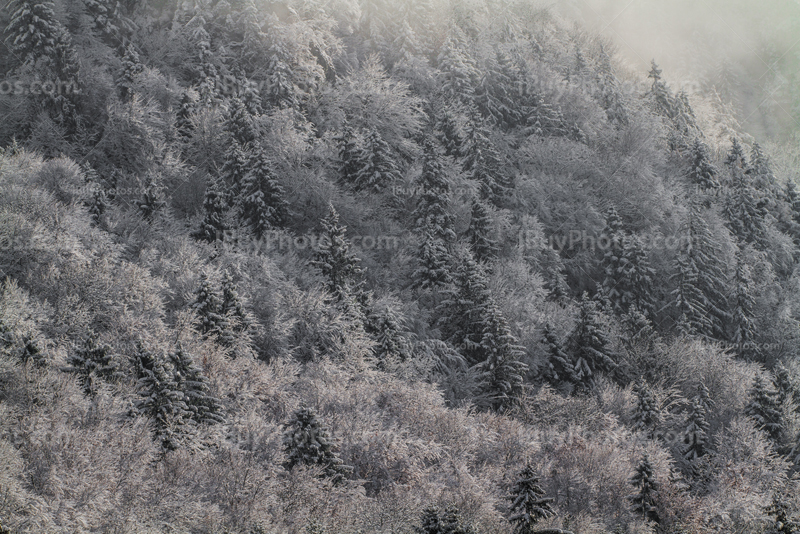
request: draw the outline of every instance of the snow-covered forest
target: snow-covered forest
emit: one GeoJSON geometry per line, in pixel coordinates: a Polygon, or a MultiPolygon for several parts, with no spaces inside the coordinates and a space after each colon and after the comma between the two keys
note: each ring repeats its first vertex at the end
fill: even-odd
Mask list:
{"type": "Polygon", "coordinates": [[[800,143],[754,139],[713,84],[682,91],[656,60],[642,73],[624,64],[612,41],[525,0],[12,0],[1,10],[0,155],[0,533],[350,534],[715,533],[800,533],[800,188],[800,143]]]}

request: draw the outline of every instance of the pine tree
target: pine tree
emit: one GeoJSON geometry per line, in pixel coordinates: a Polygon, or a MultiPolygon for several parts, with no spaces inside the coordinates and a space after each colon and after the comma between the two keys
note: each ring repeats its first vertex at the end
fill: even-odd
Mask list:
{"type": "Polygon", "coordinates": [[[589,298],[588,294],[584,293],[580,305],[580,313],[578,323],[573,334],[574,345],[576,378],[580,386],[587,391],[595,390],[595,375],[600,372],[610,373],[616,369],[617,365],[614,360],[608,337],[601,324],[597,304],[589,298]]]}
{"type": "Polygon", "coordinates": [[[192,120],[196,105],[192,98],[188,92],[183,92],[181,97],[180,106],[176,114],[175,128],[178,134],[179,135],[184,138],[189,138],[193,135],[194,127],[192,120]]]}
{"type": "Polygon", "coordinates": [[[292,62],[285,43],[277,38],[272,44],[268,52],[269,61],[267,67],[267,81],[266,100],[271,106],[281,109],[299,109],[301,93],[295,82],[295,74],[292,69],[292,62]]]}
{"type": "Polygon", "coordinates": [[[452,215],[448,212],[450,197],[450,189],[449,184],[445,176],[443,167],[432,141],[426,141],[422,173],[416,183],[421,193],[419,201],[413,214],[416,228],[427,231],[432,237],[437,238],[446,243],[455,242],[456,236],[453,228],[454,224],[452,215]]]}
{"type": "Polygon", "coordinates": [[[315,252],[311,265],[317,268],[327,281],[326,289],[333,295],[335,302],[343,302],[350,296],[354,297],[362,306],[366,304],[367,294],[362,290],[363,280],[363,273],[359,265],[360,259],[350,251],[350,243],[346,237],[346,227],[339,224],[339,216],[331,203],[329,209],[329,215],[321,222],[323,229],[319,247],[315,252]]]}
{"type": "Polygon", "coordinates": [[[20,59],[23,65],[34,65],[39,59],[44,57],[53,59],[56,52],[56,42],[60,25],[55,16],[53,2],[46,0],[42,1],[32,0],[11,0],[6,7],[10,17],[5,32],[7,36],[5,41],[11,52],[20,59]]]}
{"type": "Polygon", "coordinates": [[[183,394],[183,399],[188,411],[188,417],[198,424],[215,424],[224,422],[222,402],[209,393],[208,380],[203,374],[200,368],[196,366],[190,355],[185,352],[179,342],[176,349],[168,355],[173,367],[174,380],[177,390],[183,394]]]}
{"type": "Polygon", "coordinates": [[[730,150],[726,157],[725,163],[730,169],[737,168],[743,171],[748,167],[748,163],[742,147],[737,138],[734,137],[731,141],[732,145],[730,150]]]}
{"type": "Polygon", "coordinates": [[[474,534],[473,530],[463,523],[459,510],[453,506],[449,507],[443,512],[433,505],[424,509],[421,520],[421,526],[413,528],[417,534],[474,534]]]}
{"type": "MultiPolygon", "coordinates": [[[[457,157],[461,155],[463,148],[463,142],[462,133],[458,123],[456,111],[450,106],[446,105],[441,108],[435,126],[436,136],[443,146],[445,151],[445,155],[452,157],[457,157]]],[[[426,144],[426,153],[429,150],[426,144]]]]}
{"type": "Polygon", "coordinates": [[[783,406],[788,402],[794,402],[800,409],[800,389],[792,382],[789,370],[785,366],[782,362],[778,362],[773,370],[773,385],[777,393],[776,399],[778,406],[783,406]]]}
{"type": "Polygon", "coordinates": [[[703,382],[700,382],[697,389],[697,399],[702,407],[706,413],[709,413],[715,405],[714,401],[711,397],[710,392],[707,387],[703,382]]]}
{"type": "Polygon", "coordinates": [[[243,178],[241,196],[241,219],[251,227],[257,239],[263,238],[271,229],[283,226],[288,218],[288,203],[285,199],[285,192],[282,186],[278,181],[272,169],[273,165],[264,149],[257,149],[251,160],[250,169],[243,178]]]}
{"type": "Polygon", "coordinates": [[[467,104],[472,103],[474,96],[474,89],[479,76],[479,72],[475,62],[467,52],[462,31],[456,26],[452,26],[438,56],[437,61],[441,79],[440,87],[445,101],[450,102],[456,101],[467,104]]]}
{"type": "Polygon", "coordinates": [[[727,220],[727,225],[733,235],[741,242],[751,244],[762,250],[766,248],[764,221],[764,213],[758,206],[757,193],[750,182],[750,177],[743,172],[736,164],[730,166],[731,176],[731,192],[725,200],[724,209],[724,214],[727,220]]]}
{"type": "Polygon", "coordinates": [[[516,126],[520,123],[522,116],[514,97],[520,94],[521,83],[518,69],[501,50],[496,50],[494,57],[487,58],[475,91],[474,99],[483,116],[493,123],[505,128],[510,128],[516,126]]]}
{"type": "Polygon", "coordinates": [[[237,292],[237,288],[228,270],[223,273],[222,286],[222,296],[220,308],[220,312],[229,326],[227,330],[220,335],[220,339],[225,346],[233,346],[236,337],[249,343],[251,333],[254,326],[252,318],[247,312],[241,298],[237,292]]]}
{"type": "Polygon", "coordinates": [[[226,220],[227,214],[230,208],[230,189],[223,179],[219,178],[212,178],[206,188],[205,192],[203,205],[205,214],[199,229],[192,234],[195,239],[202,240],[212,243],[218,240],[222,240],[229,229],[229,226],[226,220]]]}
{"type": "Polygon", "coordinates": [[[290,470],[297,465],[309,465],[322,467],[324,476],[331,478],[335,484],[340,484],[353,469],[345,465],[335,452],[327,428],[320,423],[313,409],[306,407],[302,407],[295,411],[285,428],[283,439],[283,448],[287,458],[283,468],[290,470]]]}
{"type": "Polygon", "coordinates": [[[189,424],[191,413],[185,401],[185,397],[175,380],[172,370],[162,358],[154,355],[139,342],[134,363],[137,374],[137,387],[140,397],[135,403],[135,412],[150,419],[153,426],[154,439],[159,442],[164,450],[176,450],[182,445],[190,431],[189,424]]]}
{"type": "Polygon", "coordinates": [[[661,75],[661,71],[653,60],[651,63],[651,69],[647,77],[653,79],[653,83],[648,94],[652,99],[656,110],[662,115],[670,119],[674,118],[676,114],[675,104],[675,100],[667,86],[662,80],[661,75]]]}
{"type": "Polygon", "coordinates": [[[68,359],[69,371],[76,373],[86,396],[94,396],[97,391],[97,380],[102,379],[108,382],[114,382],[122,376],[118,368],[118,363],[111,351],[111,347],[105,344],[98,344],[98,335],[91,330],[79,346],[75,347],[68,359]]]}
{"type": "Polygon", "coordinates": [[[196,294],[195,301],[193,307],[197,314],[198,320],[198,329],[205,340],[210,336],[217,336],[221,339],[226,339],[232,335],[230,331],[230,326],[223,308],[223,302],[217,291],[213,286],[207,275],[202,274],[200,285],[196,294]]]}
{"type": "Polygon", "coordinates": [[[539,485],[539,479],[531,465],[527,465],[519,474],[509,497],[511,504],[509,511],[510,515],[508,519],[514,527],[513,534],[531,534],[535,532],[534,527],[541,519],[545,519],[555,514],[551,504],[554,498],[544,498],[545,492],[539,485]]]}
{"type": "Polygon", "coordinates": [[[706,146],[699,138],[695,138],[692,147],[692,161],[690,165],[688,175],[690,182],[704,192],[711,191],[718,189],[720,185],[717,176],[719,173],[718,169],[713,165],[708,154],[708,150],[706,146]]]}
{"type": "Polygon", "coordinates": [[[126,46],[122,61],[122,69],[117,84],[121,97],[123,101],[130,101],[133,95],[136,79],[144,70],[144,66],[137,51],[131,43],[126,46]]]}
{"type": "Polygon", "coordinates": [[[359,152],[355,165],[356,169],[353,177],[353,186],[356,191],[365,191],[377,193],[383,190],[397,180],[399,176],[399,171],[390,151],[389,145],[383,140],[377,130],[373,128],[369,132],[365,140],[364,145],[359,152]]]}
{"type": "Polygon", "coordinates": [[[422,235],[419,250],[419,265],[412,275],[414,288],[429,289],[440,289],[452,282],[449,265],[450,256],[445,243],[438,237],[433,236],[430,229],[426,228],[422,235]]]}
{"type": "Polygon", "coordinates": [[[731,317],[730,325],[731,329],[729,340],[736,346],[738,355],[749,358],[757,358],[759,354],[758,346],[755,342],[757,329],[755,323],[755,301],[752,295],[753,282],[750,275],[749,267],[745,261],[743,249],[738,249],[736,255],[736,262],[735,275],[732,281],[732,289],[730,297],[731,317]]]}
{"type": "Polygon", "coordinates": [[[119,1],[115,0],[84,0],[84,4],[88,15],[92,18],[94,25],[94,29],[109,42],[121,42],[120,30],[127,26],[127,21],[123,17],[121,12],[122,8],[119,1]]]}
{"type": "Polygon", "coordinates": [[[631,479],[631,483],[638,492],[630,497],[632,504],[632,511],[643,519],[652,521],[658,524],[660,520],[656,507],[655,498],[658,488],[648,456],[645,454],[642,458],[636,470],[635,474],[631,479]]]}
{"type": "Polygon", "coordinates": [[[634,415],[634,430],[644,432],[648,437],[652,437],[653,432],[660,418],[659,408],[652,391],[645,380],[636,386],[637,403],[634,415]]]}
{"type": "Polygon", "coordinates": [[[545,344],[547,352],[547,367],[545,373],[546,378],[554,385],[559,385],[563,383],[573,383],[577,381],[575,368],[568,354],[564,351],[561,343],[552,330],[550,323],[545,323],[543,343],[545,344]]]}
{"type": "Polygon", "coordinates": [[[229,193],[228,204],[230,205],[233,198],[241,199],[243,184],[245,177],[250,169],[250,160],[244,147],[238,143],[238,141],[233,140],[226,155],[226,158],[220,171],[220,179],[227,185],[229,193]]]}
{"type": "Polygon", "coordinates": [[[497,204],[502,196],[510,186],[510,181],[502,175],[502,165],[501,156],[490,139],[488,130],[480,117],[473,113],[471,119],[465,128],[465,133],[462,148],[463,162],[462,169],[465,174],[479,186],[481,198],[497,204]]]}
{"type": "Polygon", "coordinates": [[[775,443],[780,443],[785,431],[782,413],[776,399],[776,393],[770,390],[760,374],[755,377],[753,385],[749,393],[749,401],[745,408],[745,415],[749,416],[759,428],[767,432],[771,440],[775,443]]]}
{"type": "Polygon", "coordinates": [[[345,124],[340,135],[335,138],[338,149],[338,168],[340,181],[344,184],[351,184],[355,183],[357,174],[359,170],[358,160],[360,152],[358,140],[355,133],[349,125],[345,124]]]}
{"type": "Polygon", "coordinates": [[[473,200],[470,224],[467,232],[467,236],[472,247],[473,254],[478,262],[487,262],[491,260],[496,256],[497,248],[497,243],[491,238],[492,226],[492,221],[489,215],[489,209],[485,204],[478,200],[473,200]]]}
{"type": "Polygon", "coordinates": [[[377,343],[374,352],[379,368],[385,369],[385,362],[400,361],[405,361],[408,355],[408,345],[401,332],[402,322],[395,310],[391,308],[387,308],[379,313],[373,314],[370,318],[370,326],[369,331],[374,334],[377,343]]]}
{"type": "Polygon", "coordinates": [[[706,419],[706,410],[703,399],[698,396],[693,401],[691,410],[687,419],[686,426],[683,439],[684,443],[683,456],[688,462],[694,462],[705,454],[709,438],[708,434],[710,426],[706,419]]]}
{"type": "Polygon", "coordinates": [[[252,116],[243,102],[237,97],[231,99],[226,120],[225,127],[232,137],[235,142],[232,151],[250,148],[254,146],[258,138],[258,133],[252,116]]]}
{"type": "Polygon", "coordinates": [[[489,400],[491,408],[497,411],[507,410],[521,395],[523,390],[524,377],[527,367],[522,361],[524,350],[511,332],[507,322],[495,304],[489,301],[483,310],[481,319],[482,327],[480,350],[483,354],[484,362],[480,365],[481,373],[481,393],[489,400]]]}
{"type": "Polygon", "coordinates": [[[672,277],[673,282],[677,287],[672,293],[674,306],[679,314],[678,328],[686,335],[696,335],[719,340],[725,339],[723,327],[729,320],[725,295],[726,279],[723,265],[720,260],[722,253],[703,217],[696,202],[691,202],[687,226],[687,237],[688,243],[686,253],[678,255],[675,264],[675,272],[672,277]]]}

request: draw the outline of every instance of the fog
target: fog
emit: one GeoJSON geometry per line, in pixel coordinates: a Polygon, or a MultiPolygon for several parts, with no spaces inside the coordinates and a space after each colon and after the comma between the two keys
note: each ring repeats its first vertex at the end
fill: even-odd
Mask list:
{"type": "Polygon", "coordinates": [[[616,44],[620,55],[631,68],[646,72],[653,58],[663,70],[663,76],[674,89],[683,88],[691,93],[708,95],[716,91],[724,103],[730,104],[744,129],[755,137],[781,141],[800,131],[800,0],[551,0],[540,2],[569,20],[573,20],[606,36],[616,44]]]}

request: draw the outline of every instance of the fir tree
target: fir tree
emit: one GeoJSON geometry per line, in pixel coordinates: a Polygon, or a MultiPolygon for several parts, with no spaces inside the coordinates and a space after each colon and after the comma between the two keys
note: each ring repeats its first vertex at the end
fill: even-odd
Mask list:
{"type": "Polygon", "coordinates": [[[674,306],[679,314],[678,328],[686,335],[696,335],[719,340],[725,339],[723,327],[729,320],[725,295],[726,278],[720,258],[722,253],[702,215],[696,202],[691,202],[687,226],[687,248],[685,254],[679,254],[675,263],[675,274],[671,277],[677,287],[672,293],[674,306]]]}
{"type": "Polygon", "coordinates": [[[637,399],[637,403],[634,414],[634,430],[644,432],[648,437],[652,437],[653,432],[660,418],[659,408],[656,401],[655,397],[646,381],[642,381],[636,388],[637,399]]]}
{"type": "Polygon", "coordinates": [[[705,454],[708,443],[708,434],[710,426],[706,419],[706,411],[702,397],[696,397],[693,402],[691,410],[687,419],[683,442],[684,440],[683,457],[690,462],[694,462],[705,454]]]}
{"type": "Polygon", "coordinates": [[[479,76],[479,72],[474,61],[465,49],[462,31],[456,26],[451,26],[448,37],[443,46],[437,60],[441,81],[440,87],[445,101],[450,102],[457,101],[467,104],[472,103],[474,96],[474,89],[479,76]]]}
{"type": "Polygon", "coordinates": [[[749,401],[745,408],[745,415],[749,416],[759,428],[767,432],[771,440],[775,443],[780,443],[785,431],[782,413],[776,399],[776,393],[771,390],[760,374],[756,376],[749,394],[749,401]]]}
{"type": "Polygon", "coordinates": [[[346,124],[341,133],[335,140],[338,148],[338,168],[340,181],[344,184],[355,184],[356,176],[359,170],[359,157],[360,151],[358,141],[354,131],[346,124]]]}
{"type": "Polygon", "coordinates": [[[179,135],[184,138],[189,138],[193,135],[194,125],[192,119],[195,109],[195,103],[188,92],[183,92],[181,99],[179,108],[176,114],[175,128],[178,134],[179,135]]]}
{"type": "Polygon", "coordinates": [[[244,147],[238,141],[233,140],[226,155],[226,159],[220,172],[220,178],[228,187],[229,194],[228,203],[230,206],[233,197],[241,198],[244,179],[250,168],[250,160],[244,147]]]}
{"type": "Polygon", "coordinates": [[[88,396],[94,396],[97,391],[97,380],[102,379],[108,382],[116,381],[122,376],[118,368],[118,364],[108,345],[98,343],[98,335],[91,331],[79,346],[75,347],[68,359],[69,370],[77,374],[84,392],[88,396]]]}
{"type": "Polygon", "coordinates": [[[12,53],[21,60],[23,65],[33,65],[42,57],[53,58],[56,52],[56,41],[60,25],[55,16],[53,2],[46,0],[42,1],[32,0],[11,0],[6,7],[10,17],[5,30],[7,36],[5,41],[12,53]]]}
{"type": "Polygon", "coordinates": [[[235,142],[232,151],[243,148],[249,148],[255,145],[258,135],[257,129],[252,116],[242,101],[237,96],[230,101],[227,118],[225,125],[226,129],[230,134],[235,142]]]}
{"type": "Polygon", "coordinates": [[[655,498],[658,488],[648,456],[645,454],[642,458],[636,470],[635,474],[631,479],[631,483],[638,492],[630,497],[632,504],[632,511],[643,519],[659,523],[660,519],[656,507],[655,498]]]}
{"type": "Polygon", "coordinates": [[[563,383],[573,383],[577,381],[575,368],[568,354],[564,351],[561,343],[552,330],[550,323],[546,323],[544,330],[544,334],[543,343],[545,344],[547,352],[547,367],[545,373],[545,377],[554,385],[559,385],[563,383]]]}
{"type": "Polygon", "coordinates": [[[249,342],[251,333],[254,326],[252,318],[247,312],[241,298],[238,293],[237,288],[228,270],[223,273],[222,286],[222,296],[220,308],[220,312],[228,325],[228,329],[221,334],[220,339],[225,346],[231,346],[235,343],[235,338],[249,342]]]}
{"type": "Polygon", "coordinates": [[[589,298],[588,294],[584,293],[580,305],[579,321],[573,334],[574,345],[576,378],[581,387],[585,390],[590,391],[595,389],[595,375],[600,372],[610,373],[616,369],[617,365],[614,360],[610,347],[611,344],[604,329],[601,324],[597,304],[589,298]]]}
{"type": "Polygon", "coordinates": [[[288,203],[285,199],[285,192],[282,186],[278,181],[272,169],[273,165],[263,149],[258,149],[251,160],[250,170],[243,178],[241,196],[241,217],[252,229],[257,239],[263,238],[269,230],[283,226],[286,222],[288,215],[288,203]]]}
{"type": "Polygon", "coordinates": [[[32,362],[37,368],[42,368],[47,365],[47,361],[36,340],[31,333],[20,335],[20,345],[18,353],[20,362],[24,365],[32,362]]]}
{"type": "Polygon", "coordinates": [[[335,484],[341,483],[353,469],[345,465],[335,452],[327,428],[321,424],[313,409],[306,407],[300,407],[292,416],[285,428],[283,439],[283,448],[287,458],[283,468],[290,470],[297,465],[309,465],[322,467],[324,476],[331,478],[335,484]]]}
{"type": "MultiPolygon", "coordinates": [[[[460,156],[463,150],[462,143],[463,145],[462,133],[457,120],[457,116],[454,109],[449,106],[443,106],[437,120],[435,127],[436,135],[443,147],[447,156],[456,157],[460,156]]],[[[426,152],[429,147],[426,146],[426,152]]]]}
{"type": "Polygon", "coordinates": [[[329,216],[322,220],[323,234],[320,239],[319,249],[315,251],[311,265],[316,267],[327,281],[326,289],[333,295],[335,301],[340,303],[346,300],[348,296],[352,296],[362,305],[366,304],[366,293],[361,289],[363,274],[359,265],[360,259],[350,251],[350,243],[346,237],[346,227],[339,224],[339,216],[332,204],[329,204],[329,216]]]}
{"type": "Polygon", "coordinates": [[[300,92],[295,82],[295,74],[292,69],[289,53],[284,43],[276,39],[268,51],[269,62],[267,66],[267,78],[266,101],[274,107],[281,109],[299,109],[300,103],[300,92]]]}
{"type": "Polygon", "coordinates": [[[229,226],[226,220],[227,214],[230,208],[230,189],[222,178],[212,178],[206,188],[204,198],[203,206],[205,214],[199,229],[192,234],[194,238],[212,243],[218,240],[224,239],[225,233],[229,230],[229,226]]]}
{"type": "Polygon", "coordinates": [[[492,221],[489,215],[489,210],[485,204],[478,200],[474,200],[472,204],[472,208],[470,224],[467,232],[467,236],[472,247],[473,254],[478,262],[485,262],[489,261],[495,257],[497,250],[497,243],[491,238],[492,226],[492,221]]]}
{"type": "Polygon", "coordinates": [[[699,382],[697,390],[697,398],[705,412],[709,413],[715,405],[714,401],[711,397],[710,392],[707,387],[703,382],[699,382]]]}
{"type": "Polygon", "coordinates": [[[185,397],[175,380],[172,370],[163,359],[154,355],[139,342],[134,362],[138,378],[137,387],[140,397],[134,404],[136,413],[149,418],[153,427],[154,439],[159,442],[164,450],[176,450],[181,446],[189,433],[189,422],[191,418],[191,413],[184,399],[185,397]]]}
{"type": "Polygon", "coordinates": [[[531,465],[527,465],[519,474],[509,497],[511,503],[508,520],[514,527],[513,534],[531,534],[535,532],[534,527],[541,519],[545,519],[555,514],[551,504],[554,498],[544,498],[545,492],[539,485],[539,479],[531,465]]]}
{"type": "Polygon", "coordinates": [[[401,333],[402,323],[401,319],[393,308],[388,308],[379,313],[373,314],[370,318],[370,326],[369,330],[373,333],[377,343],[374,352],[379,368],[385,368],[385,362],[398,361],[402,361],[406,360],[408,353],[408,344],[401,333]]]}
{"type": "Polygon", "coordinates": [[[524,376],[527,367],[522,361],[524,350],[511,332],[507,322],[495,304],[490,301],[486,305],[482,312],[481,320],[482,326],[480,349],[485,359],[481,365],[481,393],[490,400],[492,410],[500,411],[507,409],[522,395],[524,376]]]}
{"type": "Polygon", "coordinates": [[[417,181],[417,185],[420,191],[420,198],[413,215],[417,228],[428,231],[431,236],[439,239],[445,243],[453,242],[457,238],[453,229],[454,224],[452,215],[448,212],[450,197],[450,189],[449,184],[445,176],[443,167],[433,143],[429,139],[426,143],[422,173],[417,181]]]}
{"type": "Polygon", "coordinates": [[[757,329],[755,323],[755,301],[752,295],[753,282],[750,275],[749,267],[745,261],[743,252],[740,248],[736,254],[736,264],[735,275],[732,281],[732,289],[730,297],[731,316],[729,341],[735,345],[740,356],[751,358],[756,358],[759,354],[758,347],[755,341],[757,329]]]}
{"type": "Polygon", "coordinates": [[[789,371],[782,362],[778,362],[773,370],[773,385],[777,393],[776,399],[778,406],[785,406],[787,402],[794,402],[800,409],[800,390],[792,381],[789,371]]]}
{"type": "Polygon", "coordinates": [[[124,101],[128,101],[132,98],[135,85],[136,79],[144,70],[144,66],[137,51],[131,43],[125,47],[125,51],[122,60],[122,68],[117,85],[119,89],[121,97],[124,101]]]}
{"type": "Polygon", "coordinates": [[[764,212],[759,208],[757,194],[750,182],[750,178],[737,165],[731,165],[731,192],[725,200],[724,209],[724,214],[727,220],[727,225],[731,232],[740,242],[751,244],[762,250],[766,248],[764,221],[764,212]]]}
{"type": "Polygon", "coordinates": [[[709,157],[706,145],[698,138],[695,138],[692,147],[692,161],[690,166],[688,175],[691,183],[704,192],[718,189],[720,185],[717,177],[719,173],[718,169],[714,166],[709,157]]]}
{"type": "Polygon", "coordinates": [[[731,148],[726,157],[725,164],[730,168],[737,168],[743,171],[747,168],[748,165],[746,156],[742,147],[737,138],[734,137],[731,141],[732,145],[731,148]]]}
{"type": "Polygon", "coordinates": [[[432,506],[424,509],[421,520],[421,525],[413,530],[418,534],[473,534],[473,530],[463,523],[459,510],[454,507],[448,507],[444,512],[440,511],[438,507],[432,506]]]}
{"type": "Polygon", "coordinates": [[[163,199],[162,188],[153,176],[148,176],[145,185],[142,197],[134,202],[143,218],[148,221],[152,221],[154,214],[166,206],[167,202],[163,199]]]}
{"type": "Polygon", "coordinates": [[[448,267],[450,256],[445,243],[438,237],[433,236],[430,229],[426,228],[423,232],[419,249],[419,265],[412,275],[413,281],[413,287],[424,289],[440,289],[453,281],[448,267]]]}
{"type": "Polygon", "coordinates": [[[205,339],[211,336],[216,336],[227,339],[231,334],[228,321],[223,306],[223,302],[217,291],[213,286],[207,275],[202,274],[200,286],[197,291],[193,307],[197,314],[199,331],[205,339]]]}
{"type": "Polygon", "coordinates": [[[196,366],[190,355],[185,352],[179,342],[176,349],[168,355],[173,367],[174,379],[177,390],[183,394],[183,399],[188,411],[188,417],[198,424],[214,424],[224,422],[223,408],[219,400],[209,393],[208,380],[203,374],[200,368],[196,366]]]}
{"type": "Polygon", "coordinates": [[[373,128],[369,132],[357,157],[355,173],[353,177],[353,186],[356,191],[366,191],[376,193],[381,191],[398,179],[399,173],[397,166],[390,152],[389,146],[381,137],[377,130],[373,128]]]}
{"type": "Polygon", "coordinates": [[[464,157],[462,169],[464,173],[479,186],[482,199],[490,201],[496,204],[509,187],[510,183],[502,174],[502,163],[500,154],[495,147],[489,137],[489,131],[483,123],[481,118],[473,114],[472,118],[466,127],[462,149],[462,153],[464,157]]]}
{"type": "Polygon", "coordinates": [[[670,119],[674,118],[676,114],[675,105],[675,100],[667,86],[662,80],[661,75],[662,72],[653,60],[651,63],[651,69],[647,76],[653,80],[649,95],[653,101],[656,110],[664,116],[670,119]]]}

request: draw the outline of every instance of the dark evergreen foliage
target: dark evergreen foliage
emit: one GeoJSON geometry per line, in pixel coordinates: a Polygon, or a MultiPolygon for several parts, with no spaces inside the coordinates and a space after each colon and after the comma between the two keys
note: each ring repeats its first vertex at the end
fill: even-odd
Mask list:
{"type": "Polygon", "coordinates": [[[710,425],[706,419],[706,409],[704,400],[700,397],[696,397],[692,404],[691,410],[688,416],[684,433],[684,444],[683,455],[686,460],[690,462],[694,462],[705,454],[708,446],[710,425]]]}
{"type": "Polygon", "coordinates": [[[94,396],[97,392],[97,381],[101,379],[107,382],[114,382],[122,377],[118,363],[109,345],[99,343],[97,334],[90,331],[81,343],[74,348],[68,359],[69,370],[77,375],[84,392],[88,396],[94,396]]]}
{"type": "Polygon", "coordinates": [[[283,437],[283,446],[287,459],[283,466],[289,471],[298,465],[308,465],[321,467],[325,476],[331,478],[335,484],[341,483],[352,470],[349,466],[345,466],[335,451],[327,429],[318,419],[313,409],[306,407],[301,407],[293,413],[292,417],[286,425],[283,437]]]}
{"type": "Polygon", "coordinates": [[[745,408],[745,415],[749,416],[759,428],[767,432],[771,440],[775,443],[780,443],[785,434],[785,425],[781,411],[776,398],[776,392],[772,391],[768,384],[760,374],[757,375],[749,392],[749,400],[745,408]]]}
{"type": "Polygon", "coordinates": [[[634,429],[645,433],[648,437],[652,437],[653,431],[660,419],[661,415],[656,399],[646,381],[642,381],[637,385],[635,389],[637,396],[637,403],[634,414],[634,429]]]}
{"type": "Polygon", "coordinates": [[[612,373],[617,367],[611,349],[611,344],[607,333],[602,325],[596,303],[584,292],[580,305],[580,313],[578,322],[572,336],[576,378],[581,388],[587,391],[595,390],[595,377],[599,372],[612,373]]]}
{"type": "Polygon", "coordinates": [[[366,304],[367,295],[362,291],[363,279],[363,273],[359,265],[360,259],[350,251],[350,243],[346,236],[346,227],[339,224],[339,217],[338,213],[331,203],[328,216],[321,221],[323,232],[320,238],[320,244],[314,255],[311,265],[317,268],[326,280],[326,288],[333,297],[335,302],[344,302],[350,297],[355,298],[362,306],[366,304]]]}
{"type": "Polygon", "coordinates": [[[554,499],[544,497],[545,492],[539,485],[539,480],[532,466],[528,465],[518,474],[509,498],[511,502],[508,520],[514,527],[514,534],[533,534],[535,525],[541,520],[556,514],[551,505],[554,499]]]}
{"type": "Polygon", "coordinates": [[[544,338],[542,340],[546,347],[547,353],[547,366],[544,371],[544,375],[546,379],[556,386],[565,383],[573,383],[577,381],[576,372],[574,365],[570,357],[564,350],[562,344],[555,335],[550,324],[546,323],[544,330],[544,338]]]}
{"type": "Polygon", "coordinates": [[[638,465],[635,475],[631,479],[631,483],[638,492],[630,497],[632,505],[632,511],[643,519],[659,523],[660,519],[655,502],[655,496],[658,492],[658,488],[648,456],[645,454],[638,465]]]}
{"type": "Polygon", "coordinates": [[[478,200],[474,200],[472,204],[471,218],[469,227],[467,231],[467,237],[472,247],[472,250],[476,260],[480,262],[486,262],[491,260],[495,257],[498,248],[496,242],[492,237],[493,227],[488,208],[485,204],[478,200]]]}
{"type": "Polygon", "coordinates": [[[192,358],[182,347],[179,343],[173,352],[169,353],[169,359],[172,365],[174,374],[174,380],[177,390],[183,394],[183,399],[188,411],[188,417],[198,424],[214,424],[224,422],[223,409],[219,399],[210,394],[208,382],[202,371],[194,362],[192,358]]]}
{"type": "Polygon", "coordinates": [[[289,208],[284,188],[279,182],[273,171],[274,165],[269,159],[265,150],[258,148],[251,159],[249,171],[243,176],[241,188],[241,219],[251,227],[257,239],[262,239],[270,229],[282,227],[287,221],[289,208]]]}

